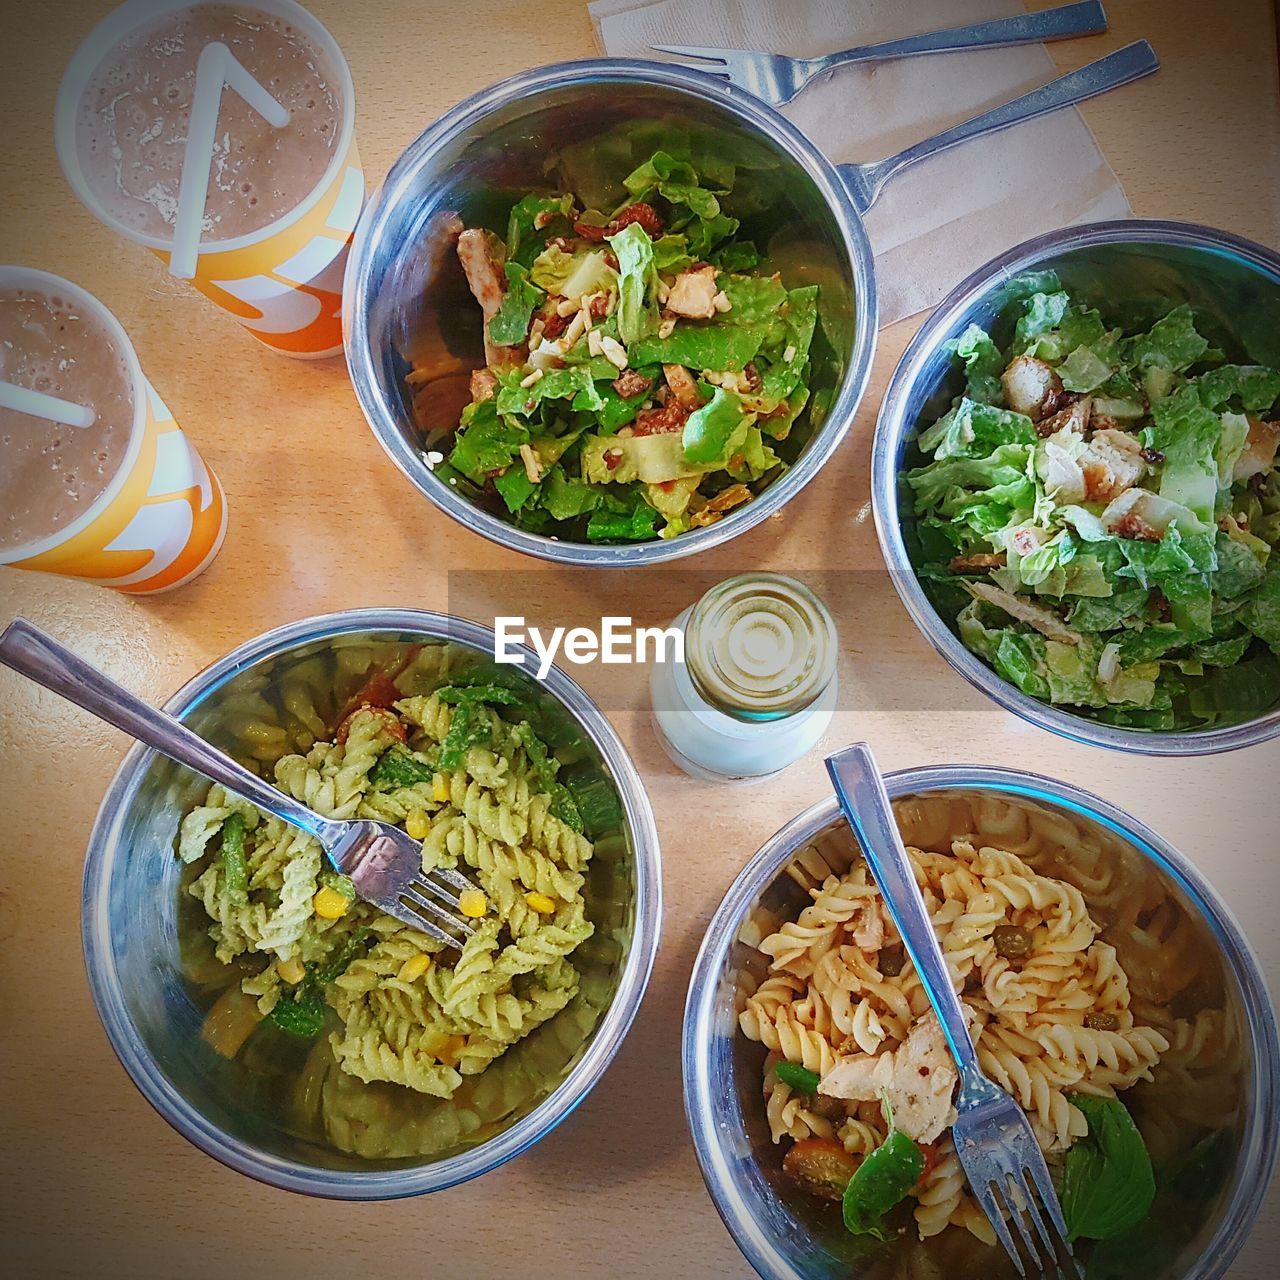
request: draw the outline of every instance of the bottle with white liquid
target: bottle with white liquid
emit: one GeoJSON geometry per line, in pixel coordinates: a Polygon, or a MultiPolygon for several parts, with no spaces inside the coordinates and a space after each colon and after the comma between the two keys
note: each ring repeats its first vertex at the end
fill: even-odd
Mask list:
{"type": "Polygon", "coordinates": [[[717,584],[672,624],[684,632],[684,662],[655,662],[651,679],[651,706],[655,730],[668,756],[689,775],[715,781],[758,781],[774,775],[810,750],[827,730],[835,706],[837,690],[837,634],[830,613],[814,593],[795,579],[771,573],[750,573],[717,584]]]}

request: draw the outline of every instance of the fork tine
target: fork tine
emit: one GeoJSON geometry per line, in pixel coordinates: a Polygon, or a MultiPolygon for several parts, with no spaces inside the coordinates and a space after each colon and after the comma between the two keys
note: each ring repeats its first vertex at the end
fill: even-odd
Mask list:
{"type": "Polygon", "coordinates": [[[724,63],[718,69],[714,64],[686,61],[668,60],[664,65],[671,66],[694,71],[730,82],[732,82],[732,74],[727,70],[723,69],[724,63]]]}
{"type": "Polygon", "coordinates": [[[1026,1270],[1021,1256],[1008,1229],[1001,1204],[994,1193],[996,1184],[993,1180],[982,1190],[975,1189],[975,1193],[986,1215],[1008,1255],[1013,1262],[1019,1276],[1026,1278],[1026,1270]]]}
{"type": "Polygon", "coordinates": [[[441,884],[423,876],[415,876],[410,882],[411,887],[424,894],[432,894],[443,902],[461,910],[460,898],[453,891],[441,884]]]}
{"type": "Polygon", "coordinates": [[[1042,1262],[1040,1252],[1026,1222],[1024,1215],[1030,1202],[1028,1190],[1015,1173],[1010,1172],[1005,1174],[1002,1189],[1004,1197],[1009,1209],[1009,1215],[1017,1228],[1020,1237],[1025,1247],[1028,1259],[1042,1274],[1050,1267],[1057,1273],[1057,1261],[1054,1250],[1050,1247],[1048,1251],[1048,1264],[1042,1262]]]}
{"type": "Polygon", "coordinates": [[[1067,1254],[1078,1274],[1081,1266],[1074,1257],[1068,1237],[1068,1233],[1058,1197],[1049,1177],[1047,1167],[1042,1160],[1030,1162],[1025,1172],[1029,1174],[1033,1186],[1048,1213],[1050,1220],[1067,1254]]]}
{"type": "Polygon", "coordinates": [[[727,51],[721,48],[677,45],[650,45],[651,50],[714,63],[727,64],[727,60],[724,55],[727,51]]]}
{"type": "MultiPolygon", "coordinates": [[[[468,922],[454,917],[442,907],[415,889],[411,884],[400,890],[399,896],[402,902],[406,900],[418,909],[416,913],[425,916],[459,931],[466,937],[473,933],[473,928],[468,922]]],[[[448,937],[449,944],[457,946],[459,940],[455,937],[448,937]]]]}
{"type": "MultiPolygon", "coordinates": [[[[1059,1277],[1064,1274],[1059,1243],[1050,1232],[1041,1213],[1033,1187],[1026,1182],[1026,1175],[1034,1172],[1023,1168],[1023,1181],[1019,1188],[1025,1202],[1027,1214],[1032,1222],[1049,1258],[1055,1264],[1059,1277]]],[[[1075,1260],[1071,1257],[1069,1245],[1065,1249],[1073,1264],[1075,1260]]],[[[1062,1244],[1067,1244],[1063,1239],[1062,1244]]]]}
{"type": "Polygon", "coordinates": [[[456,871],[445,868],[436,868],[420,877],[432,883],[439,881],[449,885],[461,892],[472,889],[476,887],[471,881],[456,871]]]}
{"type": "Polygon", "coordinates": [[[1066,1223],[1062,1217],[1062,1208],[1052,1183],[1048,1178],[1048,1168],[1033,1163],[1022,1172],[1030,1181],[1030,1197],[1028,1201],[1037,1230],[1066,1275],[1074,1276],[1076,1280],[1084,1280],[1084,1268],[1071,1249],[1071,1243],[1066,1234],[1066,1223]],[[1047,1211],[1053,1226],[1053,1234],[1048,1233],[1036,1199],[1042,1202],[1047,1211]],[[1061,1261],[1065,1253],[1066,1265],[1061,1261]]]}
{"type": "Polygon", "coordinates": [[[396,917],[406,924],[418,929],[448,946],[456,948],[459,946],[458,940],[450,935],[433,921],[427,918],[410,902],[398,901],[394,904],[397,910],[396,917]]]}

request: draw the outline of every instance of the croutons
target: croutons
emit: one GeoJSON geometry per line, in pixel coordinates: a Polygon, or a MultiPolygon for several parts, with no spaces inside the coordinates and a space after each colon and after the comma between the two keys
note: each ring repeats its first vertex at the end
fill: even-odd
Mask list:
{"type": "Polygon", "coordinates": [[[1001,381],[1009,407],[1037,421],[1054,412],[1063,390],[1061,380],[1051,366],[1035,357],[1020,356],[1012,361],[1001,376],[1001,381]]]}
{"type": "Polygon", "coordinates": [[[716,284],[717,268],[708,264],[695,270],[680,272],[671,288],[665,305],[667,310],[679,316],[691,319],[709,319],[717,314],[715,298],[718,291],[716,284]]]}

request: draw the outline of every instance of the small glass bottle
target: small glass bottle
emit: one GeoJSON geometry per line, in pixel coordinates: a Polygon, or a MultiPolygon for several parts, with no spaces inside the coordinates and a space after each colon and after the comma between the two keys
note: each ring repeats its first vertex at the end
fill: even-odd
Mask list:
{"type": "Polygon", "coordinates": [[[782,575],[761,572],[740,575],[716,585],[671,624],[684,632],[684,661],[654,663],[650,689],[654,730],[671,760],[691,776],[717,781],[758,781],[776,774],[811,749],[828,727],[837,699],[837,634],[831,615],[818,597],[800,582],[782,575]]]}

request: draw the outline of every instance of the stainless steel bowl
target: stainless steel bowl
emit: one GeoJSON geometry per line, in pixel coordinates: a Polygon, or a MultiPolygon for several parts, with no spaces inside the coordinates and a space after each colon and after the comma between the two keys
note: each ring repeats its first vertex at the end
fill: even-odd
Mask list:
{"type": "MultiPolygon", "coordinates": [[[[348,364],[358,399],[382,447],[422,493],[457,521],[502,545],[545,559],[580,565],[625,567],[671,560],[722,544],[777,512],[816,475],[848,430],[868,380],[876,330],[876,304],[871,252],[856,205],[869,199],[866,176],[854,165],[838,171],[782,116],[750,94],[701,74],[662,64],[620,60],[595,60],[544,67],[517,76],[474,95],[444,115],[407,148],[371,201],[357,230],[346,275],[343,311],[348,364]],[[758,497],[712,526],[665,541],[619,546],[576,544],[522,531],[457,494],[427,467],[404,380],[412,353],[427,351],[429,365],[453,377],[482,363],[480,317],[452,252],[432,254],[433,228],[443,212],[458,212],[468,224],[503,225],[509,205],[525,190],[546,186],[548,162],[613,130],[632,126],[651,139],[657,127],[677,128],[710,140],[752,172],[754,190],[769,199],[744,225],[789,286],[819,282],[822,325],[835,354],[813,382],[826,408],[808,412],[810,435],[794,466],[758,497]]],[[[618,183],[637,160],[625,146],[617,154],[612,173],[602,160],[583,176],[596,189],[618,183]]]]}
{"type": "MultiPolygon", "coordinates": [[[[1256,960],[1232,916],[1196,869],[1166,841],[1124,812],[1088,792],[1034,775],[973,765],[901,770],[885,778],[905,840],[921,847],[947,849],[951,837],[968,833],[1015,852],[1052,874],[1075,867],[1091,911],[1128,970],[1133,990],[1153,999],[1177,986],[1170,1005],[1183,1017],[1207,1008],[1236,1028],[1235,1037],[1205,1038],[1200,1059],[1189,1056],[1124,1094],[1153,1150],[1158,1170],[1171,1168],[1207,1133],[1198,1123],[1222,1124],[1218,1167],[1207,1161],[1193,1179],[1194,1195],[1186,1199],[1184,1183],[1161,1176],[1151,1224],[1131,1237],[1132,1269],[1098,1272],[1119,1280],[1215,1280],[1226,1273],[1258,1214],[1276,1163],[1280,1118],[1280,1049],[1275,1014],[1256,960]],[[1157,969],[1150,964],[1152,941],[1172,966],[1157,969]],[[1149,932],[1144,939],[1128,932],[1134,919],[1149,932]]],[[[765,1280],[887,1280],[891,1277],[944,1275],[950,1280],[999,1280],[1013,1275],[1002,1255],[954,1229],[922,1245],[911,1232],[896,1249],[877,1249],[843,1231],[838,1210],[796,1192],[780,1175],[783,1148],[771,1143],[761,1088],[764,1048],[741,1035],[736,1016],[767,970],[764,958],[751,944],[809,901],[787,872],[804,847],[820,841],[828,859],[854,856],[856,846],[833,797],[813,805],[777,832],[737,876],[710,923],[693,969],[683,1030],[683,1075],[687,1116],[706,1186],[726,1226],[749,1262],[765,1280]]]]}
{"type": "MultiPolygon", "coordinates": [[[[207,788],[199,778],[138,745],[128,754],[109,787],[90,838],[82,897],[82,937],[91,991],[114,1051],[144,1096],[184,1137],[228,1166],[284,1189],[347,1200],[390,1198],[438,1190],[483,1174],[524,1151],[563,1121],[599,1080],[634,1020],[657,950],[661,909],[659,846],[653,817],[639,777],[611,726],[577,685],[554,668],[536,692],[561,730],[561,756],[612,779],[622,805],[621,827],[600,837],[585,891],[596,934],[574,954],[582,990],[565,1010],[518,1044],[476,1079],[487,1089],[483,1127],[463,1138],[451,1134],[449,1105],[394,1086],[369,1087],[331,1072],[338,1113],[348,1117],[345,1152],[323,1138],[295,1097],[289,1104],[239,1063],[225,1063],[200,1040],[202,1012],[183,969],[179,933],[181,867],[172,853],[177,823],[207,788]]],[[[306,707],[313,699],[322,719],[363,683],[372,663],[422,641],[445,640],[493,657],[493,632],[478,624],[423,611],[366,609],[298,621],[244,644],[197,676],[169,701],[166,708],[223,748],[268,759],[309,745],[306,707]]]]}
{"type": "Polygon", "coordinates": [[[910,458],[917,433],[943,413],[964,382],[946,345],[973,322],[989,328],[1005,308],[1005,287],[1012,278],[1031,270],[1056,269],[1068,290],[1115,322],[1145,328],[1176,304],[1190,303],[1230,358],[1280,367],[1280,254],[1242,238],[1201,226],[1168,221],[1127,220],[1062,229],[1013,248],[964,280],[935,310],[903,353],[882,403],[872,453],[872,494],[875,520],[883,553],[897,592],[922,633],[955,670],[1006,709],[1035,724],[1075,740],[1124,751],[1155,755],[1187,755],[1217,752],[1261,742],[1280,733],[1280,705],[1251,720],[1221,727],[1181,731],[1154,731],[1108,726],[1038,701],[1008,683],[964,646],[926,597],[912,567],[903,531],[912,514],[903,506],[898,477],[910,458]]]}

